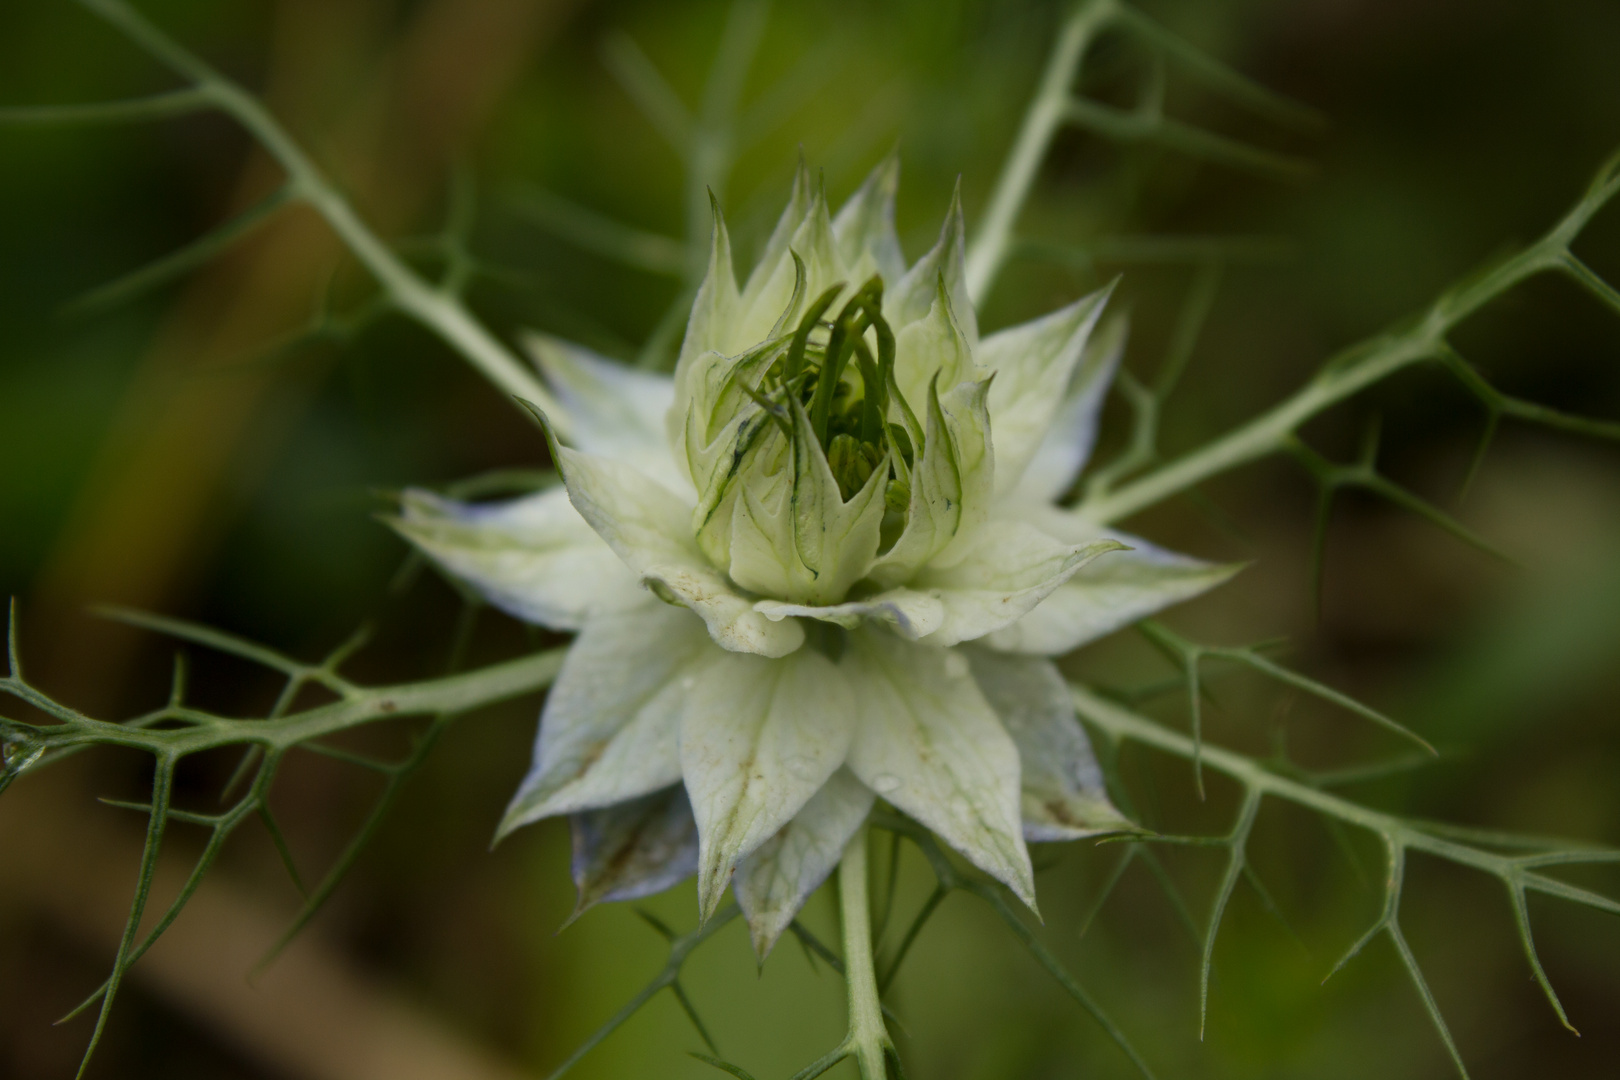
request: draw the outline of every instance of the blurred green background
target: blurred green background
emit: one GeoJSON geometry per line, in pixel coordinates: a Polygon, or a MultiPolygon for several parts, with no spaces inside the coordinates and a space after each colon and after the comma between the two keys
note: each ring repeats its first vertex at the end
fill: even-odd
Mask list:
{"type": "MultiPolygon", "coordinates": [[[[363,679],[417,679],[447,664],[461,600],[432,574],[402,575],[404,546],[374,519],[392,489],[543,463],[542,442],[518,412],[419,328],[384,318],[341,340],[288,347],[323,295],[354,311],[365,285],[314,219],[293,213],[185,281],[103,312],[63,311],[73,297],[189,240],[270,189],[275,176],[230,123],[197,118],[119,128],[0,132],[0,586],[21,599],[24,650],[38,682],[96,715],[127,716],[162,699],[171,646],[91,618],[87,604],[116,601],[199,619],[313,658],[369,619],[378,639],[355,663],[363,679]]],[[[1072,132],[1060,137],[1021,225],[1025,235],[1082,246],[1146,235],[1261,237],[1270,259],[1231,262],[1163,434],[1167,454],[1191,448],[1287,394],[1327,356],[1417,309],[1448,283],[1553,222],[1620,139],[1620,8],[1607,0],[1535,4],[1451,0],[1149,0],[1141,6],[1186,40],[1330,118],[1317,136],[1278,131],[1170,76],[1171,114],[1311,160],[1311,176],[1285,183],[1072,132]]],[[[1307,566],[1315,491],[1289,462],[1253,466],[1129,524],[1155,540],[1211,558],[1254,560],[1237,582],[1171,616],[1171,625],[1212,644],[1289,636],[1291,663],[1392,713],[1446,749],[1441,763],[1349,793],[1414,816],[1620,842],[1620,453],[1612,446],[1506,424],[1463,502],[1457,498],[1483,413],[1438,372],[1411,372],[1311,424],[1309,442],[1342,461],[1377,417],[1385,472],[1454,512],[1518,561],[1507,567],[1409,515],[1353,494],[1334,505],[1321,616],[1313,614],[1307,566]]],[[[677,278],[617,266],[557,231],[558,199],[682,241],[691,193],[679,161],[609,72],[633,40],[695,108],[727,16],[725,4],[644,0],[147,0],[153,19],[266,97],[383,231],[428,269],[456,194],[475,193],[473,304],[500,333],[539,327],[633,360],[682,288],[677,278]]],[[[538,702],[528,699],[454,726],[311,934],[336,968],[509,1067],[543,1076],[661,966],[662,944],[627,908],[607,906],[557,935],[572,906],[565,827],[552,821],[486,851],[495,820],[526,765],[538,702]]],[[[1347,853],[1314,817],[1268,807],[1256,832],[1255,860],[1288,925],[1240,888],[1218,944],[1208,1033],[1198,1040],[1196,941],[1157,879],[1136,865],[1081,939],[1083,921],[1120,848],[1039,852],[1044,935],[1164,1077],[1443,1077],[1452,1066],[1386,941],[1321,987],[1330,964],[1377,912],[1378,851],[1354,837],[1347,853]]],[[[912,258],[928,247],[959,175],[971,234],[1063,8],[1035,0],[780,0],[742,94],[753,132],[723,193],[735,240],[752,251],[781,206],[799,146],[838,200],[895,144],[902,158],[901,233],[912,258]]],[[[138,796],[142,762],[86,755],[13,789],[0,805],[0,1076],[70,1076],[90,1024],[48,1025],[101,980],[112,951],[97,911],[128,898],[137,823],[92,795],[138,796]]],[[[1476,1077],[1604,1077],[1620,1058],[1620,923],[1594,912],[1532,900],[1544,961],[1582,1038],[1563,1032],[1530,978],[1498,883],[1418,860],[1403,911],[1408,934],[1476,1077]]],[[[983,911],[954,899],[925,932],[894,996],[910,1075],[923,1078],[1131,1076],[1128,1062],[983,911]]],[[[91,1077],[343,1077],[345,1055],[377,1035],[362,993],[337,1045],[232,1012],[234,997],[184,991],[224,961],[203,949],[126,988],[91,1077]]],[[[1469,321],[1455,341],[1503,390],[1586,415],[1620,419],[1620,319],[1563,281],[1535,281],[1469,321]]],[[[785,943],[757,975],[741,926],[730,927],[694,961],[687,986],[726,1055],[762,1077],[788,1075],[842,1034],[841,984],[785,943]]],[[[0,103],[88,101],[165,89],[170,78],[73,3],[14,0],[0,7],[0,103]]],[[[979,317],[988,329],[1047,310],[1124,271],[1117,303],[1133,312],[1128,367],[1147,379],[1166,350],[1196,268],[1121,258],[1012,263],[979,317]]],[[[1369,761],[1402,748],[1366,725],[1265,684],[1221,676],[1205,733],[1235,747],[1324,767],[1369,761]]],[[[324,759],[290,762],[276,799],[305,876],[319,876],[363,817],[376,782],[324,759]]],[[[582,1077],[720,1075],[683,1054],[701,1043],[665,994],[577,1068],[582,1077]]],[[[1224,830],[1234,794],[1216,782],[1200,805],[1185,766],[1130,753],[1122,765],[1145,823],[1167,831],[1224,830]]],[[[265,836],[243,834],[217,871],[253,911],[283,919],[298,902],[265,836]]],[[[276,686],[246,665],[204,653],[194,663],[198,699],[227,713],[266,709],[276,686]]],[[[1170,672],[1128,632],[1080,652],[1070,670],[1111,688],[1145,686],[1170,672]]],[[[1138,48],[1109,36],[1088,61],[1087,92],[1128,103],[1146,68],[1138,48]]],[[[1174,887],[1201,928],[1219,865],[1213,854],[1165,853],[1174,887]]],[[[468,662],[511,656],[537,640],[502,616],[478,615],[468,662]]],[[[1599,272],[1620,281],[1620,210],[1609,208],[1576,247],[1599,272]]],[[[183,776],[187,798],[205,804],[234,763],[204,760],[183,776]]],[[[689,885],[649,905],[679,929],[695,918],[689,885]]],[[[1122,446],[1129,417],[1111,401],[1100,454],[1122,446]]],[[[904,864],[902,911],[927,896],[926,870],[904,864]]],[[[831,899],[818,896],[807,921],[832,934],[831,899]]],[[[1152,705],[1169,724],[1185,722],[1174,694],[1152,705]]],[[[236,969],[220,977],[253,1006],[236,969]]]]}

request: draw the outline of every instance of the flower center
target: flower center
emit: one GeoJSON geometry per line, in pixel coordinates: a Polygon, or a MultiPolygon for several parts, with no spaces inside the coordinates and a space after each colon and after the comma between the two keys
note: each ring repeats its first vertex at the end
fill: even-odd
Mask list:
{"type": "Polygon", "coordinates": [[[865,486],[875,469],[883,465],[891,472],[885,488],[885,504],[894,513],[904,513],[910,502],[909,486],[905,477],[922,448],[922,431],[894,379],[895,335],[882,314],[883,281],[875,274],[844,303],[836,318],[825,317],[844,288],[842,282],[829,288],[807,307],[786,350],[768,368],[756,389],[743,388],[781,428],[790,441],[801,413],[807,420],[846,501],[865,486]],[[897,404],[907,424],[888,421],[891,400],[897,404]],[[894,467],[890,453],[904,460],[902,469],[894,467]],[[788,399],[796,399],[801,409],[788,408],[788,399]]]}

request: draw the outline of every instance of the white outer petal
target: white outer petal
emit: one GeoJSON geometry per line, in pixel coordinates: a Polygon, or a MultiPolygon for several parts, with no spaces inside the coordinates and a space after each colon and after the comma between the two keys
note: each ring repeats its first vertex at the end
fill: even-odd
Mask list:
{"type": "Polygon", "coordinates": [[[578,449],[626,463],[676,491],[689,487],[671,455],[667,434],[667,417],[675,398],[675,382],[668,376],[634,369],[579,346],[545,334],[531,332],[524,335],[523,342],[568,416],[570,440],[578,449]]]}
{"type": "Polygon", "coordinates": [[[752,602],[735,591],[722,573],[706,560],[690,533],[691,507],[667,489],[627,466],[563,447],[553,441],[552,452],[573,503],[583,517],[638,576],[702,617],[716,643],[728,650],[783,657],[803,644],[803,633],[796,623],[774,623],[752,608],[752,602]]]}
{"type": "Polygon", "coordinates": [[[697,678],[689,693],[681,726],[681,767],[700,833],[699,901],[701,919],[711,917],[738,863],[784,826],[845,761],[854,727],[854,703],[842,669],[813,649],[802,649],[790,656],[775,660],[731,653],[722,655],[697,678]]]}
{"type": "Polygon", "coordinates": [[[1033,873],[1021,831],[1020,804],[1020,767],[1017,748],[974,682],[965,659],[952,650],[902,640],[884,631],[863,630],[851,634],[843,667],[849,670],[858,710],[855,739],[849,754],[849,767],[867,786],[927,827],[980,868],[1008,885],[1032,910],[1035,904],[1033,873]]]}
{"type": "Polygon", "coordinates": [[[634,900],[666,890],[696,873],[698,848],[696,826],[684,789],[675,784],[668,789],[605,808],[570,814],[569,819],[573,850],[570,866],[578,893],[571,921],[597,902],[634,900]]]}
{"type": "Polygon", "coordinates": [[[809,617],[854,630],[868,620],[886,624],[907,639],[916,640],[927,636],[939,629],[946,617],[945,606],[938,597],[904,588],[899,588],[880,593],[867,599],[826,606],[803,605],[764,600],[755,603],[754,608],[774,620],[792,617],[809,617]]]}
{"type": "Polygon", "coordinates": [[[792,820],[745,859],[736,870],[733,882],[734,893],[748,923],[757,958],[762,962],[808,898],[838,864],[846,844],[864,822],[876,796],[846,768],[835,772],[792,820]]]}
{"type": "Polygon", "coordinates": [[[1214,564],[1165,549],[1118,530],[1100,530],[1071,514],[1048,507],[1007,508],[1007,515],[1037,522],[1039,527],[1074,543],[1088,538],[1114,538],[1129,547],[1082,569],[1021,619],[985,637],[986,645],[1004,651],[1053,656],[1062,654],[1222,584],[1242,569],[1244,564],[1214,564]]]}
{"type": "Polygon", "coordinates": [[[1102,774],[1087,737],[1077,719],[1073,699],[1062,676],[1048,659],[1011,655],[977,647],[964,647],[975,681],[1017,745],[1020,757],[1023,835],[1030,842],[1064,841],[1135,828],[1110,802],[1102,774]]]}
{"type": "Polygon", "coordinates": [[[943,606],[943,620],[929,640],[948,646],[996,632],[1025,617],[1093,559],[1121,549],[1119,541],[1105,538],[1069,544],[1058,540],[1024,522],[997,520],[984,524],[971,534],[957,538],[964,554],[948,569],[926,568],[912,580],[909,588],[936,598],[943,606]]]}
{"type": "Polygon", "coordinates": [[[501,503],[469,504],[418,490],[407,491],[402,500],[402,516],[389,523],[451,575],[467,583],[498,608],[522,620],[561,630],[578,630],[592,612],[616,610],[642,602],[645,595],[623,563],[570,504],[566,491],[560,487],[501,503]]]}
{"type": "Polygon", "coordinates": [[[1046,505],[1054,503],[1069,490],[1088,462],[1095,443],[1103,401],[1117,371],[1129,332],[1129,318],[1120,312],[1104,319],[1090,341],[1070,384],[1067,397],[1015,488],[1007,494],[1008,500],[1046,505]]]}
{"type": "Polygon", "coordinates": [[[669,786],[681,778],[678,739],[687,682],[723,651],[712,645],[695,615],[648,599],[637,609],[591,619],[571,647],[543,708],[532,766],[504,815],[496,837],[544,817],[610,805],[669,786]]]}
{"type": "Polygon", "coordinates": [[[1003,330],[985,340],[979,352],[980,363],[996,373],[989,404],[996,453],[998,492],[1050,503],[1065,493],[1089,456],[1095,437],[1099,413],[1123,352],[1125,320],[1113,317],[1092,333],[1112,289],[1111,285],[1041,319],[1003,330]]]}

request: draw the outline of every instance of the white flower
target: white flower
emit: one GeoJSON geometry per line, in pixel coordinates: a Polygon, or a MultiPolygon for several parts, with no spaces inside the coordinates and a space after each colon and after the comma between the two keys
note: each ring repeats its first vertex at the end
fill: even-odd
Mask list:
{"type": "Polygon", "coordinates": [[[834,217],[802,167],[789,206],[740,292],[718,210],[708,274],[696,298],[674,379],[627,369],[562,341],[534,336],[530,348],[563,409],[548,420],[554,460],[566,486],[501,505],[468,505],[411,492],[397,528],[442,566],[514,616],[578,634],[542,714],[533,767],[511,804],[500,833],[551,815],[573,816],[580,902],[645,895],[696,871],[704,919],[732,883],[763,957],[881,796],[1034,906],[1027,842],[1070,839],[1129,826],[1110,801],[1053,657],[1217,584],[1233,572],[1092,527],[1053,503],[1071,487],[1091,448],[1099,406],[1123,347],[1123,322],[1087,346],[1109,290],[981,340],[963,285],[963,223],[954,201],[937,246],[907,270],[891,222],[898,167],[891,158],[834,217]]]}

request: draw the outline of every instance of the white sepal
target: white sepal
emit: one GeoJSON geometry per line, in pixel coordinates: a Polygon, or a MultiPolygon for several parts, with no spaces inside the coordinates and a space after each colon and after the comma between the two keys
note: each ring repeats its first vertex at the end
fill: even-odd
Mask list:
{"type": "Polygon", "coordinates": [[[881,588],[907,583],[925,564],[947,561],[952,541],[986,517],[994,470],[986,403],[988,387],[984,381],[959,384],[942,396],[933,385],[928,388],[925,444],[922,456],[910,473],[910,499],[906,525],[892,547],[875,561],[867,576],[881,588]]]}
{"type": "Polygon", "coordinates": [[[927,567],[912,580],[910,588],[937,598],[943,606],[943,620],[929,640],[947,646],[989,635],[1019,621],[1041,604],[1091,560],[1124,547],[1117,539],[1103,538],[1071,544],[1056,539],[1023,522],[996,520],[981,525],[974,533],[960,537],[962,558],[947,568],[927,567]]]}
{"type": "Polygon", "coordinates": [[[675,396],[673,379],[664,375],[637,370],[594,353],[582,347],[544,334],[529,332],[522,341],[568,416],[569,441],[578,449],[626,463],[678,491],[686,485],[669,452],[666,421],[675,396]]]}
{"type": "Polygon", "coordinates": [[[1077,718],[1072,696],[1056,667],[1047,659],[1009,655],[973,646],[963,648],[976,682],[1017,746],[1021,764],[1021,795],[1024,838],[1031,842],[1065,841],[1136,828],[1110,802],[1101,770],[1086,735],[1077,718]]]}
{"type": "Polygon", "coordinates": [[[932,305],[942,280],[956,319],[970,344],[977,346],[978,332],[975,312],[968,295],[965,270],[965,227],[958,182],[936,245],[905,273],[885,294],[884,315],[897,330],[924,317],[932,305]]]}
{"type": "Polygon", "coordinates": [[[690,533],[691,510],[679,497],[631,467],[562,447],[552,440],[552,453],[575,507],[624,562],[663,599],[690,608],[704,619],[715,642],[728,650],[776,657],[788,654],[803,644],[803,631],[794,623],[771,621],[757,611],[703,555],[690,533]]]}
{"type": "Polygon", "coordinates": [[[1067,493],[1088,461],[1096,439],[1101,408],[1122,357],[1129,326],[1126,316],[1117,315],[1103,320],[1088,342],[1069,384],[1067,394],[1040,443],[1007,497],[1008,501],[1042,504],[1051,504],[1067,493]]]}
{"type": "Polygon", "coordinates": [[[751,937],[758,958],[762,963],[774,944],[792,922],[807,899],[838,864],[845,846],[867,817],[875,795],[847,769],[839,769],[787,824],[738,865],[732,885],[739,905],[749,925],[751,937]]]}
{"type": "Polygon", "coordinates": [[[763,600],[755,602],[755,609],[770,618],[807,617],[853,629],[868,621],[883,623],[908,640],[917,640],[936,632],[945,620],[945,605],[935,596],[900,587],[860,600],[825,606],[790,604],[778,601],[763,600]]]}
{"type": "Polygon", "coordinates": [[[451,575],[469,585],[495,606],[517,618],[559,630],[578,630],[592,611],[609,611],[640,603],[645,597],[634,576],[570,504],[566,491],[560,486],[523,498],[492,504],[470,504],[411,489],[401,499],[401,515],[388,523],[451,575]]]}
{"type": "Polygon", "coordinates": [[[704,671],[689,693],[681,726],[680,757],[682,771],[700,832],[699,901],[703,921],[713,914],[737,864],[784,826],[845,761],[854,727],[854,703],[843,670],[814,649],[804,649],[777,660],[728,653],[704,671]]]}
{"type": "Polygon", "coordinates": [[[855,738],[849,754],[849,767],[866,786],[934,832],[974,864],[1001,881],[1033,909],[1035,905],[1033,873],[1021,831],[1018,750],[973,680],[967,662],[959,653],[923,642],[910,643],[880,629],[851,632],[843,667],[849,669],[858,712],[855,738]]]}
{"type": "Polygon", "coordinates": [[[899,282],[905,271],[904,260],[894,222],[894,208],[899,179],[898,153],[890,152],[871,172],[861,186],[848,200],[833,219],[832,227],[839,257],[851,283],[858,285],[877,272],[888,283],[899,282]]]}
{"type": "Polygon", "coordinates": [[[696,873],[698,854],[697,829],[685,790],[677,784],[658,792],[609,807],[569,815],[572,844],[571,872],[577,888],[576,906],[568,921],[572,922],[597,902],[639,899],[666,890],[696,873]]]}
{"type": "Polygon", "coordinates": [[[497,840],[517,828],[549,816],[606,806],[669,786],[682,778],[678,742],[686,684],[718,656],[726,655],[709,641],[701,622],[689,612],[648,600],[630,611],[593,617],[571,646],[542,711],[532,767],[510,804],[497,831],[497,840]]]}
{"type": "Polygon", "coordinates": [[[1016,486],[1064,403],[1066,392],[1096,321],[1114,288],[1113,283],[1049,315],[997,332],[981,342],[977,357],[980,364],[995,375],[988,396],[997,465],[997,490],[1004,492],[1016,486]]]}
{"type": "Polygon", "coordinates": [[[1087,538],[1116,540],[1129,547],[1083,568],[1021,619],[987,636],[984,644],[1005,651],[1051,656],[1060,655],[1220,585],[1241,570],[1244,564],[1215,564],[1173,552],[1118,530],[1100,530],[1070,513],[1050,508],[1021,508],[1018,513],[1068,542],[1085,543],[1087,538]]]}

